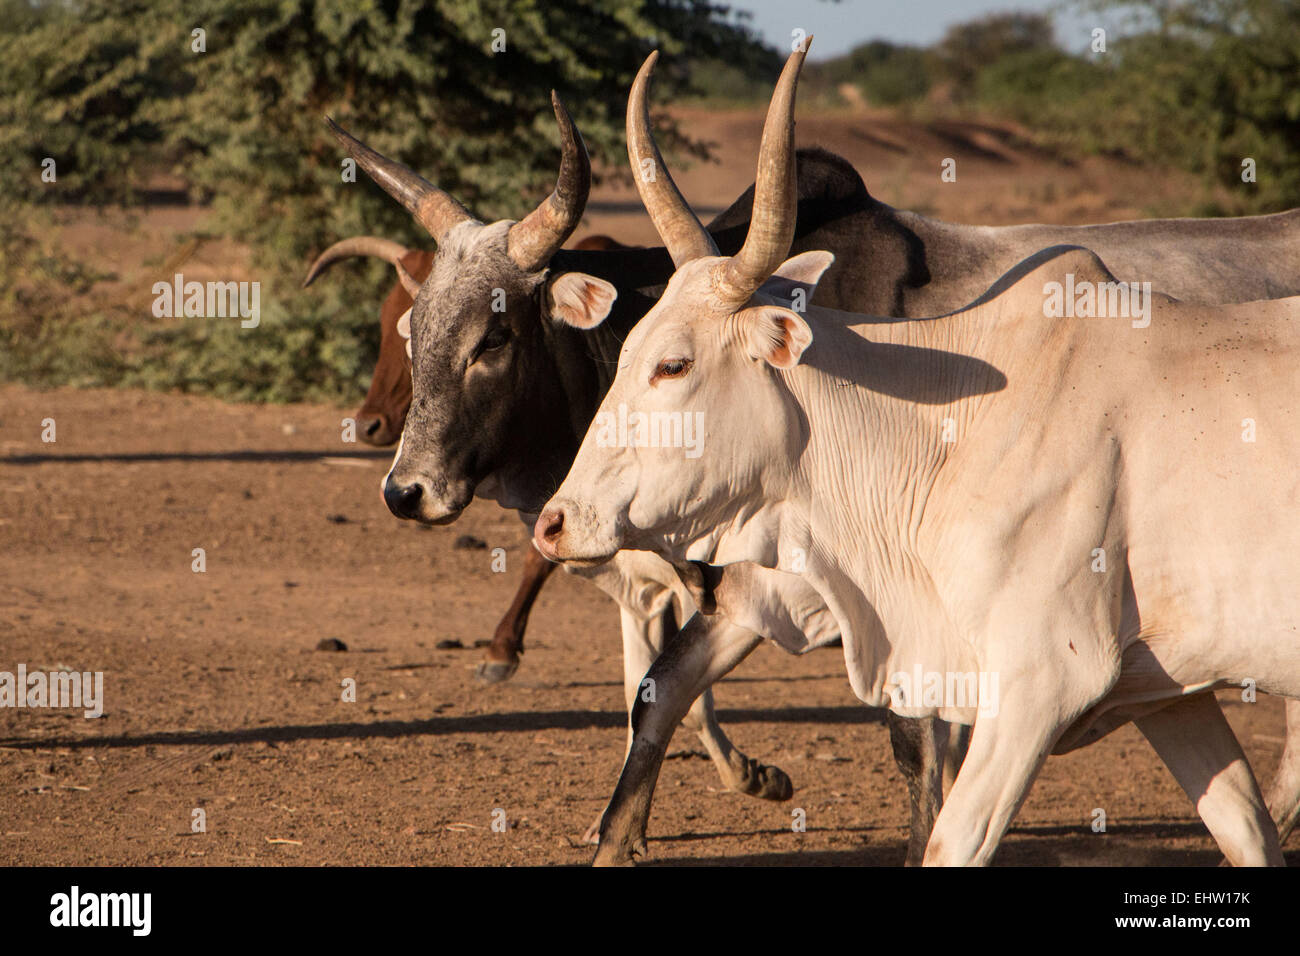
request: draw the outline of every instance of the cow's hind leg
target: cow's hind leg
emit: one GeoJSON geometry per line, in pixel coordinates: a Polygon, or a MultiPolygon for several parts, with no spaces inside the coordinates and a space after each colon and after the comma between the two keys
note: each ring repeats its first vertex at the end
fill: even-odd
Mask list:
{"type": "Polygon", "coordinates": [[[1276,827],[1268,813],[1251,768],[1214,695],[1203,693],[1185,697],[1134,721],[1194,803],[1200,816],[1230,863],[1235,866],[1283,865],[1276,827]]]}
{"type": "Polygon", "coordinates": [[[531,608],[546,579],[558,565],[547,560],[529,544],[526,550],[523,578],[512,603],[498,625],[484,658],[476,669],[476,678],[483,683],[497,683],[509,679],[517,670],[523,650],[523,640],[531,608]]]}
{"type": "Polygon", "coordinates": [[[950,790],[965,759],[970,743],[972,726],[961,724],[949,724],[949,730],[947,748],[943,763],[943,790],[945,794],[950,790]]]}
{"type": "Polygon", "coordinates": [[[654,694],[642,693],[635,698],[630,717],[632,740],[618,784],[602,819],[595,865],[628,865],[645,852],[645,834],[650,807],[664,755],[676,729],[700,694],[732,669],[761,642],[761,637],[722,619],[696,614],[682,630],[669,638],[664,649],[645,674],[646,681],[653,681],[654,694]]]}
{"type": "Polygon", "coordinates": [[[1287,733],[1285,747],[1277,771],[1269,788],[1267,803],[1278,830],[1280,844],[1284,845],[1287,839],[1300,820],[1300,700],[1291,699],[1286,702],[1287,733]]]}
{"type": "Polygon", "coordinates": [[[944,758],[950,731],[950,724],[937,718],[906,718],[887,711],[887,721],[895,761],[907,784],[911,813],[911,824],[905,866],[921,865],[932,829],[943,802],[944,758]]]}

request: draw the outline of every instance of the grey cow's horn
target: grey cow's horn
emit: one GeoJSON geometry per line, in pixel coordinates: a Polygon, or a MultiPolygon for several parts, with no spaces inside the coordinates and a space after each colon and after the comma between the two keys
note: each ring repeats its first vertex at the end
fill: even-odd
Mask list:
{"type": "Polygon", "coordinates": [[[626,117],[626,130],[628,154],[636,187],[644,205],[677,268],[695,259],[719,254],[711,236],[685,201],[665,165],[652,133],[649,112],[647,87],[659,54],[655,51],[649,55],[637,74],[629,96],[626,117]],[[642,166],[647,159],[651,162],[649,167],[642,166]]]}
{"type": "Polygon", "coordinates": [[[794,157],[794,106],[798,77],[811,39],[810,35],[799,49],[790,55],[778,80],[767,114],[759,153],[752,218],[743,248],[719,269],[715,279],[717,296],[723,302],[737,307],[744,304],[781,264],[788,255],[794,237],[797,207],[797,193],[794,157]]]}
{"type": "Polygon", "coordinates": [[[538,270],[544,266],[578,226],[586,205],[591,185],[591,169],[589,157],[581,135],[556,93],[552,91],[552,103],[560,133],[562,153],[560,169],[554,190],[533,212],[510,228],[507,240],[507,250],[510,257],[522,270],[529,272],[538,270]]]}
{"type": "Polygon", "coordinates": [[[440,244],[451,229],[462,222],[475,221],[473,216],[456,200],[403,165],[388,159],[357,140],[327,117],[327,123],[331,131],[368,175],[391,196],[400,202],[432,236],[440,244]]]}

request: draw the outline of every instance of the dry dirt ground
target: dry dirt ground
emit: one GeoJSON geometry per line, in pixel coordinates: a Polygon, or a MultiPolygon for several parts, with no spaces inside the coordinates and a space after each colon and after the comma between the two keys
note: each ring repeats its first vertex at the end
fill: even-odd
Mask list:
{"type": "MultiPolygon", "coordinates": [[[[477,686],[472,669],[518,581],[526,535],[515,517],[478,503],[452,527],[425,529],[391,518],[378,495],[388,456],[342,443],[339,425],[348,408],[234,406],[200,398],[121,391],[36,390],[0,386],[0,669],[103,671],[106,714],[94,721],[69,711],[0,709],[0,864],[583,864],[592,856],[576,839],[601,809],[617,777],[625,738],[617,612],[596,590],[561,573],[551,577],[534,611],[523,666],[509,684],[477,686]],[[56,420],[57,442],[41,442],[42,419],[56,420]],[[325,637],[347,643],[343,653],[314,650],[325,637]],[[506,573],[491,570],[496,547],[506,552],[506,573]],[[206,815],[206,833],[191,832],[196,808],[206,815]],[[356,702],[341,700],[347,678],[356,681],[356,702]],[[484,548],[456,547],[463,534],[479,538],[484,548]],[[206,572],[192,570],[196,547],[206,554],[206,572]],[[498,808],[509,823],[504,833],[490,827],[498,808]]],[[[650,829],[651,862],[900,864],[906,832],[906,800],[879,715],[854,701],[836,649],[797,659],[763,646],[716,691],[722,719],[737,746],[790,772],[797,791],[788,804],[763,803],[724,791],[694,738],[680,731],[662,773],[650,829]],[[792,832],[793,809],[806,810],[807,832],[792,832]]],[[[800,142],[822,144],[852,158],[878,197],[962,222],[1095,221],[1143,215],[1187,185],[1174,177],[1103,161],[1070,164],[1030,149],[1005,130],[960,124],[912,125],[866,114],[800,118],[800,142]],[[940,184],[939,161],[958,159],[958,184],[940,184]]],[[[1085,751],[1049,761],[998,857],[1002,864],[1215,864],[1219,857],[1187,798],[1131,726],[1085,751]],[[1105,834],[1090,829],[1097,807],[1108,815],[1105,834]]],[[[141,291],[143,321],[152,274],[203,211],[173,208],[150,211],[132,234],[111,216],[69,221],[61,238],[67,254],[89,257],[141,291]]],[[[754,113],[695,113],[685,118],[708,128],[722,161],[684,172],[683,190],[705,210],[722,208],[751,178],[759,119],[754,113]]],[[[1262,780],[1269,779],[1282,748],[1282,708],[1270,698],[1249,706],[1225,693],[1224,706],[1262,780]]],[[[629,190],[599,189],[585,227],[637,243],[654,239],[629,190]]],[[[186,278],[240,277],[241,250],[211,242],[194,253],[186,278]]]]}

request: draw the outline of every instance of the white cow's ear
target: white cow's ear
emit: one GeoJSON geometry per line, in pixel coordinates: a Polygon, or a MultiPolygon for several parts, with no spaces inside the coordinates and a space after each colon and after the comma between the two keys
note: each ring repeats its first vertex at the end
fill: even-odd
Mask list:
{"type": "Polygon", "coordinates": [[[802,253],[785,261],[762,286],[759,291],[787,301],[791,300],[796,289],[805,289],[804,302],[811,299],[823,274],[834,262],[834,255],[828,251],[816,250],[802,253]]]}
{"type": "Polygon", "coordinates": [[[789,369],[797,365],[803,353],[812,342],[812,333],[803,318],[792,310],[776,306],[760,305],[744,309],[736,315],[737,325],[744,347],[753,359],[765,361],[776,368],[789,369]]]}
{"type": "Polygon", "coordinates": [[[545,298],[550,316],[573,327],[585,330],[595,328],[608,316],[613,303],[617,296],[617,290],[612,284],[602,279],[584,273],[564,272],[551,280],[546,290],[545,298]]]}

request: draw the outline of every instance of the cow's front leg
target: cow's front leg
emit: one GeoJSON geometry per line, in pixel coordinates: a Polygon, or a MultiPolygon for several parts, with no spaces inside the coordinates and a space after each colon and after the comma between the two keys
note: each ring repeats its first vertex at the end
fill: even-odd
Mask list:
{"type": "Polygon", "coordinates": [[[924,856],[924,866],[989,866],[1000,841],[1026,796],[1060,729],[1052,721],[1045,719],[1050,712],[1027,719],[978,719],[975,725],[968,757],[939,814],[924,856]]]}
{"type": "Polygon", "coordinates": [[[943,802],[944,758],[951,726],[938,718],[906,718],[887,711],[887,721],[895,761],[907,785],[911,812],[910,831],[905,866],[921,865],[930,835],[943,802]]]}
{"type": "Polygon", "coordinates": [[[628,865],[645,852],[645,834],[649,811],[663,758],[678,724],[711,684],[729,672],[763,640],[752,631],[733,625],[717,615],[711,617],[696,613],[682,630],[668,638],[664,649],[637,685],[645,689],[634,698],[630,716],[631,743],[615,792],[603,816],[594,865],[628,865]]]}
{"type": "MultiPolygon", "coordinates": [[[[696,733],[712,760],[724,785],[735,792],[765,800],[782,801],[790,799],[793,794],[793,785],[787,774],[777,766],[765,764],[748,756],[733,745],[723,731],[716,716],[710,680],[698,694],[681,723],[696,733]]],[[[677,634],[670,611],[667,616],[667,635],[677,634]]]]}
{"type": "MultiPolygon", "coordinates": [[[[763,764],[750,758],[733,746],[717,722],[711,692],[707,688],[697,696],[680,722],[698,734],[718,770],[723,782],[729,789],[763,799],[786,800],[793,794],[793,787],[787,775],[779,768],[763,764]]],[[[620,609],[623,639],[625,700],[629,714],[643,693],[650,693],[649,684],[643,690],[643,681],[670,636],[678,632],[675,616],[670,605],[662,612],[647,618],[625,608],[620,609]]],[[[593,844],[598,842],[601,821],[599,817],[584,834],[584,841],[593,844]]],[[[632,746],[633,734],[630,718],[625,759],[632,746]]]]}
{"type": "Polygon", "coordinates": [[[509,679],[517,670],[523,650],[523,640],[530,611],[546,579],[558,565],[548,561],[530,543],[526,550],[523,578],[510,607],[498,625],[484,658],[476,669],[476,678],[485,683],[497,683],[509,679]]]}
{"type": "MultiPolygon", "coordinates": [[[[623,649],[623,658],[625,705],[630,714],[640,692],[642,680],[658,656],[664,643],[665,612],[647,617],[620,605],[620,619],[623,649]]],[[[598,844],[604,811],[590,824],[583,836],[583,842],[594,845],[598,844]]],[[[632,744],[633,733],[629,717],[625,753],[625,763],[632,744]]]]}
{"type": "MultiPolygon", "coordinates": [[[[1119,668],[1096,668],[1085,674],[1061,661],[1039,660],[1031,672],[1000,659],[981,662],[997,690],[989,699],[981,698],[967,756],[941,809],[924,856],[924,866],[989,865],[1000,842],[1061,733],[1112,687],[1119,668]]],[[[1007,647],[1022,646],[1012,640],[1007,647]]],[[[1076,634],[1074,644],[1083,643],[1076,634]]]]}
{"type": "Polygon", "coordinates": [[[1300,820],[1300,700],[1291,699],[1286,702],[1287,733],[1285,747],[1277,771],[1269,788],[1267,803],[1278,829],[1280,845],[1284,845],[1287,839],[1300,820]]]}

